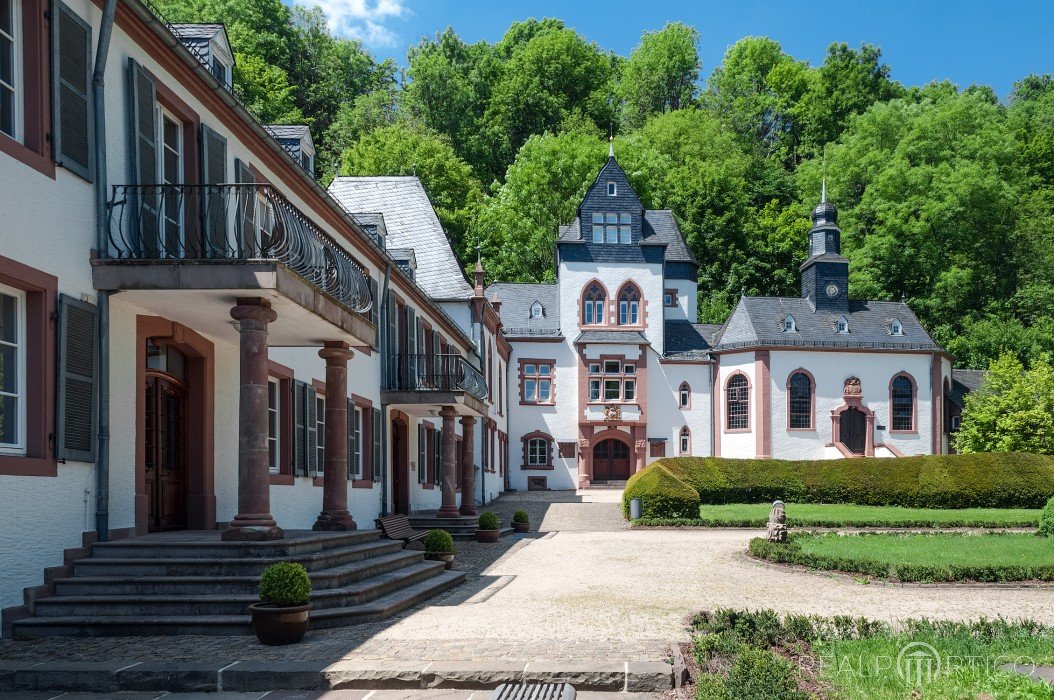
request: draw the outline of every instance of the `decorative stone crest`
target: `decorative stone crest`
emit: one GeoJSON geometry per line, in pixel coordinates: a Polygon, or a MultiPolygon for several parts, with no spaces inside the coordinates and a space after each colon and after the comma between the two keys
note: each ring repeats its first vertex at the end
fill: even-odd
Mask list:
{"type": "Polygon", "coordinates": [[[610,404],[604,407],[604,417],[605,421],[617,421],[621,420],[621,406],[618,404],[610,404]]]}
{"type": "Polygon", "coordinates": [[[643,451],[646,446],[646,440],[635,440],[635,449],[639,451],[643,451]]]}
{"type": "Polygon", "coordinates": [[[590,446],[590,440],[586,439],[580,439],[578,442],[580,454],[584,457],[590,446]]]}
{"type": "Polygon", "coordinates": [[[845,381],[843,392],[843,396],[862,396],[862,387],[860,379],[854,376],[852,376],[845,381]]]}
{"type": "Polygon", "coordinates": [[[767,526],[767,537],[769,541],[782,543],[787,541],[787,537],[788,531],[786,523],[785,505],[782,501],[776,500],[773,504],[770,513],[767,526]]]}

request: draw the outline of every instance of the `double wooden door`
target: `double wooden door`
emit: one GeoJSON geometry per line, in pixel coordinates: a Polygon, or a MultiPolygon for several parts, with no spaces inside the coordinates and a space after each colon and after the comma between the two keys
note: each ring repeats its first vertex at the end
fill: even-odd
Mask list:
{"type": "Polygon", "coordinates": [[[614,439],[606,439],[594,446],[593,451],[593,481],[624,480],[629,478],[630,474],[629,448],[624,442],[614,439]]]}
{"type": "Polygon", "coordinates": [[[865,450],[867,421],[864,413],[858,409],[851,407],[841,413],[839,428],[839,438],[841,443],[854,454],[864,454],[865,450]]]}
{"type": "Polygon", "coordinates": [[[187,433],[186,424],[187,394],[185,385],[169,376],[161,374],[147,374],[145,417],[145,463],[146,491],[149,503],[148,528],[153,531],[187,529],[187,433]]]}

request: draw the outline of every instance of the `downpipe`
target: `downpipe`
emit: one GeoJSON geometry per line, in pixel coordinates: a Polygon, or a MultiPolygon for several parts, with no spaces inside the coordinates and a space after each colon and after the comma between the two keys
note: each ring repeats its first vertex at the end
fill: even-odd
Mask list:
{"type": "MultiPolygon", "coordinates": [[[[387,337],[388,321],[388,293],[390,285],[391,263],[386,264],[382,290],[379,295],[381,299],[378,312],[378,346],[380,354],[380,370],[382,374],[380,384],[382,388],[381,396],[383,396],[383,389],[387,374],[389,361],[387,337]]],[[[388,485],[389,481],[388,474],[390,433],[392,422],[387,414],[388,405],[381,401],[380,406],[382,424],[381,459],[381,517],[387,516],[389,512],[388,485]]],[[[390,468],[395,469],[396,465],[392,464],[390,468]]]]}
{"type": "MultiPolygon", "coordinates": [[[[106,189],[107,185],[105,95],[105,72],[116,9],[117,0],[105,0],[96,53],[93,77],[93,97],[96,224],[96,255],[103,258],[108,257],[107,212],[106,189]]],[[[97,486],[95,522],[99,541],[104,542],[109,539],[109,415],[110,399],[109,338],[110,332],[109,291],[103,290],[98,293],[99,324],[97,357],[99,362],[97,388],[98,434],[96,465],[97,486]]]]}

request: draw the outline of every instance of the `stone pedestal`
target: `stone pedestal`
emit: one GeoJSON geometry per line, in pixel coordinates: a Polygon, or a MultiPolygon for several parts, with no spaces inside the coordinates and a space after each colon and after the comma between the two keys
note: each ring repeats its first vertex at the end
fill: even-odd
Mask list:
{"type": "Polygon", "coordinates": [[[268,324],[277,318],[266,299],[258,298],[238,298],[238,304],[230,312],[232,318],[239,322],[240,340],[239,446],[238,463],[238,513],[221,536],[223,540],[255,541],[281,539],[285,536],[270,513],[269,500],[270,485],[267,438],[268,398],[268,324]]]}
{"type": "Polygon", "coordinates": [[[474,428],[477,421],[474,417],[466,416],[460,419],[462,427],[462,453],[461,457],[462,473],[460,514],[466,516],[476,516],[477,512],[474,502],[474,483],[475,479],[474,466],[474,428]]]}
{"type": "Polygon", "coordinates": [[[443,462],[441,480],[442,504],[437,514],[439,518],[457,518],[460,514],[456,501],[456,445],[455,426],[456,410],[450,406],[445,406],[438,412],[442,420],[442,441],[441,445],[443,462]]]}
{"type": "Polygon", "coordinates": [[[318,355],[326,360],[326,384],[325,439],[323,483],[323,508],[312,530],[319,531],[337,531],[356,530],[357,526],[348,510],[348,473],[349,469],[348,438],[349,420],[347,394],[347,364],[353,354],[347,343],[340,341],[327,341],[318,355]]]}

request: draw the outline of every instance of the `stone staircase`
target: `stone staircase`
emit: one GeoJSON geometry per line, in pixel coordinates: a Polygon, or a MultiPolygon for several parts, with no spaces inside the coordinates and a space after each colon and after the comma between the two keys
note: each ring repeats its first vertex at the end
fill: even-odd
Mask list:
{"type": "Polygon", "coordinates": [[[401,542],[382,539],[379,532],[366,530],[341,533],[287,531],[285,540],[269,542],[222,542],[217,531],[201,532],[157,533],[138,538],[91,544],[90,556],[72,562],[72,575],[52,580],[53,595],[32,600],[31,616],[13,621],[14,636],[25,638],[60,635],[71,636],[126,636],[194,634],[237,635],[252,633],[247,605],[257,601],[260,572],[275,561],[293,561],[304,565],[313,581],[311,629],[337,627],[385,619],[464,581],[465,573],[445,570],[442,562],[425,561],[423,551],[403,550],[401,542]]]}
{"type": "Polygon", "coordinates": [[[624,490],[627,483],[627,480],[608,480],[606,481],[597,481],[591,482],[587,488],[589,489],[604,490],[624,490]]]}
{"type": "MultiPolygon", "coordinates": [[[[479,516],[460,516],[456,518],[440,518],[436,516],[437,511],[421,511],[407,517],[413,529],[420,530],[442,529],[450,533],[455,540],[475,540],[475,532],[478,527],[479,516]]],[[[505,523],[501,528],[501,533],[498,537],[504,537],[514,532],[513,528],[505,523]]]]}

